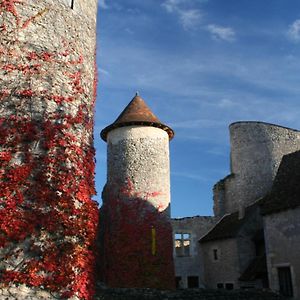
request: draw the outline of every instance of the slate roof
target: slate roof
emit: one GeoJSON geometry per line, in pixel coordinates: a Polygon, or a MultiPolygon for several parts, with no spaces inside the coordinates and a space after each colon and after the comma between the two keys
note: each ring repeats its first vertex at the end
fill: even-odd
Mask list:
{"type": "Polygon", "coordinates": [[[300,151],[296,151],[296,152],[286,155],[283,158],[280,165],[276,176],[270,193],[263,198],[260,202],[261,207],[261,211],[263,215],[271,214],[290,209],[293,209],[300,206],[300,151]]]}
{"type": "Polygon", "coordinates": [[[244,218],[239,219],[239,213],[235,212],[231,214],[226,215],[217,223],[213,229],[209,231],[206,235],[199,240],[200,243],[207,242],[217,240],[232,238],[236,237],[238,235],[239,231],[243,225],[247,222],[248,218],[252,213],[253,211],[257,209],[257,205],[255,204],[250,206],[245,209],[245,214],[244,218]]]}
{"type": "Polygon", "coordinates": [[[107,134],[113,129],[121,127],[134,125],[151,126],[160,128],[168,133],[170,141],[174,135],[174,131],[169,127],[160,122],[160,121],[153,113],[142,98],[137,94],[130,102],[116,120],[110,125],[105,128],[101,131],[101,137],[105,142],[107,139],[107,134]]]}

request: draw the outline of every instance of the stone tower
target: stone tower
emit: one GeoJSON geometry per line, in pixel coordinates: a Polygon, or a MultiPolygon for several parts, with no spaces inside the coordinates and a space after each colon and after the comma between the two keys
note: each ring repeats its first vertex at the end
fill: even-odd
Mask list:
{"type": "Polygon", "coordinates": [[[96,86],[95,69],[95,53],[97,0],[0,0],[0,196],[0,299],[33,299],[54,298],[91,299],[93,291],[93,273],[94,259],[93,248],[97,225],[97,206],[90,198],[94,193],[94,178],[93,117],[96,86]]]}
{"type": "Polygon", "coordinates": [[[103,194],[103,206],[101,210],[102,221],[101,232],[103,267],[104,282],[109,286],[118,287],[133,287],[174,288],[174,271],[172,255],[172,232],[169,213],[170,197],[169,140],[173,138],[174,133],[172,129],[162,124],[150,110],[141,97],[136,95],[114,123],[102,130],[101,137],[108,143],[108,162],[107,181],[103,194]]]}
{"type": "Polygon", "coordinates": [[[279,166],[283,156],[300,149],[300,131],[268,123],[251,121],[234,122],[229,126],[230,132],[231,155],[230,159],[231,169],[231,174],[216,184],[214,188],[214,211],[216,215],[221,216],[227,213],[231,213],[238,210],[242,210],[270,192],[279,166]]]}

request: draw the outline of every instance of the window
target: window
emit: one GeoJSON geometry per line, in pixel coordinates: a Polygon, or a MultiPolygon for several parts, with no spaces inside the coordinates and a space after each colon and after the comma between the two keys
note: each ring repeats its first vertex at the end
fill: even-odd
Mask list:
{"type": "Polygon", "coordinates": [[[278,276],[280,293],[281,295],[289,297],[293,297],[293,289],[291,273],[290,267],[280,267],[276,270],[278,270],[278,276]]]}
{"type": "Polygon", "coordinates": [[[190,234],[188,233],[175,233],[175,250],[176,256],[180,257],[185,256],[190,256],[190,242],[191,244],[190,238],[190,234]]]}
{"type": "Polygon", "coordinates": [[[178,288],[182,288],[182,278],[180,276],[176,276],[178,277],[175,277],[176,285],[177,290],[178,288]]]}
{"type": "Polygon", "coordinates": [[[224,284],[222,283],[218,283],[217,286],[218,289],[224,289],[224,284]]]}
{"type": "Polygon", "coordinates": [[[199,280],[198,276],[189,276],[187,277],[188,283],[188,288],[199,288],[199,280]]]}
{"type": "Polygon", "coordinates": [[[213,258],[214,260],[218,260],[219,259],[218,254],[218,249],[213,249],[213,258]]]}
{"type": "Polygon", "coordinates": [[[70,4],[72,10],[74,7],[74,1],[76,0],[69,0],[72,2],[70,4]]]}
{"type": "Polygon", "coordinates": [[[234,288],[234,284],[230,283],[226,283],[225,286],[226,290],[233,290],[234,288]]]}

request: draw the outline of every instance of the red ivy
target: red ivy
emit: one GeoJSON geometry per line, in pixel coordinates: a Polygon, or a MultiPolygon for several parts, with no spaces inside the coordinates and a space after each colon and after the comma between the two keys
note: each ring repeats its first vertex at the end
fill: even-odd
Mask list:
{"type": "MultiPolygon", "coordinates": [[[[1,74],[8,79],[14,74],[21,77],[39,76],[43,78],[51,75],[51,68],[53,64],[64,70],[65,84],[69,85],[68,97],[48,90],[40,91],[24,88],[17,89],[5,87],[0,93],[0,101],[4,104],[10,103],[11,97],[19,98],[21,103],[33,100],[59,105],[75,102],[77,113],[71,112],[66,109],[44,115],[43,119],[34,119],[21,108],[18,113],[0,118],[0,258],[1,264],[0,283],[8,285],[14,283],[43,288],[66,298],[76,295],[81,299],[92,299],[94,289],[95,261],[95,245],[98,223],[98,210],[97,203],[91,199],[95,193],[94,186],[94,152],[92,136],[93,122],[93,91],[86,92],[82,80],[85,60],[82,55],[75,56],[69,44],[63,41],[60,51],[34,51],[23,46],[22,60],[14,47],[0,46],[0,54],[8,62],[0,67],[1,74]],[[88,93],[92,98],[86,101],[88,93]],[[18,265],[13,264],[18,260],[18,265]]],[[[21,26],[17,10],[18,6],[26,4],[20,0],[0,0],[0,19],[6,20],[4,14],[13,16],[18,30],[24,29],[35,17],[25,20],[21,26]]],[[[8,30],[3,23],[0,28],[1,32],[8,30]]]]}
{"type": "MultiPolygon", "coordinates": [[[[139,193],[135,193],[132,185],[129,180],[128,186],[120,189],[120,193],[115,193],[115,188],[107,186],[103,196],[103,200],[104,204],[101,209],[101,227],[100,231],[101,241],[101,267],[103,275],[103,279],[108,286],[113,287],[147,288],[172,289],[175,287],[175,280],[172,248],[172,229],[169,218],[165,213],[160,211],[147,201],[147,197],[141,197],[139,193]],[[155,229],[155,240],[154,242],[152,234],[155,229]],[[156,250],[153,254],[153,246],[156,250]]],[[[155,192],[148,195],[154,197],[160,194],[155,192]]]]}

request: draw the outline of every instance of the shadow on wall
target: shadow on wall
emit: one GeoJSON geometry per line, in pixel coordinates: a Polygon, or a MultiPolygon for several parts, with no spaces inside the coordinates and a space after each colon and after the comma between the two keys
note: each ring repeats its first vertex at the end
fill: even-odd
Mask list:
{"type": "Polygon", "coordinates": [[[170,219],[167,213],[168,207],[165,211],[160,212],[144,198],[139,197],[136,193],[132,193],[130,185],[116,192],[114,188],[105,187],[103,194],[103,205],[100,211],[100,235],[99,239],[100,249],[100,278],[107,286],[112,287],[142,288],[175,289],[175,280],[173,258],[173,253],[172,228],[170,223],[170,219]]]}

